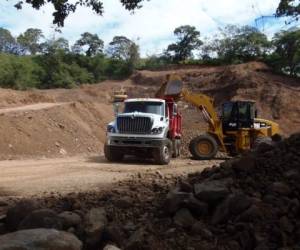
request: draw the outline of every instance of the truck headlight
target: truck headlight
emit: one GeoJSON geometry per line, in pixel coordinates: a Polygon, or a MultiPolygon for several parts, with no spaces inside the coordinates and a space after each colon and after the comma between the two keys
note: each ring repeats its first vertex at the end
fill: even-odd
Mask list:
{"type": "Polygon", "coordinates": [[[165,127],[155,127],[157,128],[153,128],[151,131],[152,134],[161,134],[163,132],[164,128],[165,127]]]}
{"type": "Polygon", "coordinates": [[[116,130],[114,126],[110,125],[108,125],[107,128],[107,132],[110,133],[116,133],[116,130]]]}

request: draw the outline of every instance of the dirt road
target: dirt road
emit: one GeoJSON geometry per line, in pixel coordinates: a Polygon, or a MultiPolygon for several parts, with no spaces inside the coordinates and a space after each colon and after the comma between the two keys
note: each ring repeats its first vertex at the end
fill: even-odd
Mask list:
{"type": "Polygon", "coordinates": [[[207,167],[210,167],[221,162],[221,160],[207,161],[193,161],[189,159],[181,159],[173,160],[169,166],[161,166],[155,165],[150,161],[141,161],[134,159],[128,159],[123,163],[112,164],[107,162],[103,156],[99,157],[77,157],[68,158],[47,159],[37,160],[26,160],[0,161],[0,196],[21,197],[38,196],[42,196],[54,193],[65,194],[71,192],[98,191],[109,187],[118,181],[125,180],[139,173],[143,175],[159,171],[162,174],[168,176],[183,176],[186,174],[202,170],[207,167]]]}

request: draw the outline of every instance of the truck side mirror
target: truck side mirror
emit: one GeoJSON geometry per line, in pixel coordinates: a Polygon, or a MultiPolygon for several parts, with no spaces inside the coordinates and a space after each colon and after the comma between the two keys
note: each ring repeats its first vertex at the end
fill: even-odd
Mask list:
{"type": "Polygon", "coordinates": [[[115,117],[119,114],[120,104],[119,102],[114,102],[113,104],[113,108],[115,117]]]}

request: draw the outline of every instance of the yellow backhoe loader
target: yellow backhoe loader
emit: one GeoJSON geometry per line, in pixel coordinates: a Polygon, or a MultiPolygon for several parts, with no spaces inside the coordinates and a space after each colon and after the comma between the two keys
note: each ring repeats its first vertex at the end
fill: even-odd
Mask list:
{"type": "Polygon", "coordinates": [[[157,97],[172,97],[176,100],[182,99],[198,108],[202,112],[204,119],[209,125],[206,133],[202,134],[191,140],[189,147],[191,153],[195,159],[212,159],[216,155],[218,151],[224,152],[230,155],[235,155],[251,149],[263,141],[268,142],[272,140],[271,137],[279,133],[279,125],[276,123],[268,120],[257,118],[257,111],[255,107],[255,103],[251,101],[231,101],[225,102],[222,106],[222,114],[218,115],[217,111],[215,110],[213,98],[201,93],[193,93],[184,88],[182,79],[177,75],[169,75],[166,82],[161,87],[156,94],[157,97]]]}

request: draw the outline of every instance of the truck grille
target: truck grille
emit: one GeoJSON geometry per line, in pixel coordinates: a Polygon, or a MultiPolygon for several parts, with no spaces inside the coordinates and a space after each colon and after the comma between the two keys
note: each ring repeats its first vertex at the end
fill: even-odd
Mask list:
{"type": "Polygon", "coordinates": [[[150,133],[152,125],[152,123],[151,118],[147,117],[118,117],[117,120],[117,126],[120,133],[137,134],[139,134],[150,133]]]}

